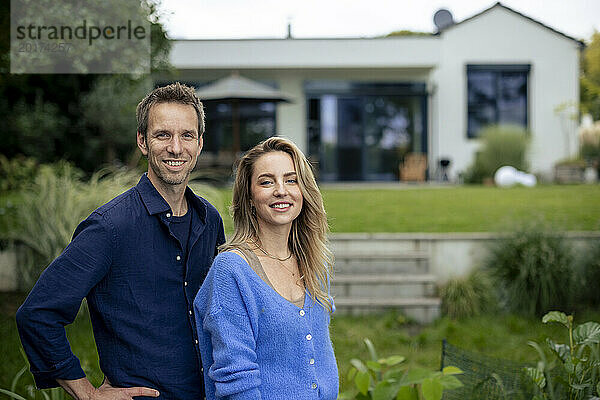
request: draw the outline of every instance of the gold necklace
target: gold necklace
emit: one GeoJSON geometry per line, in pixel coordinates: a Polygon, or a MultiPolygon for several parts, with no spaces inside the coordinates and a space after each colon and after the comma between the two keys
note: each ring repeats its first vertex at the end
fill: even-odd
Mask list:
{"type": "Polygon", "coordinates": [[[264,254],[270,258],[277,260],[281,262],[289,260],[292,256],[293,254],[291,251],[290,254],[286,257],[282,258],[272,255],[260,246],[257,242],[253,241],[254,245],[264,254]]]}
{"type": "MultiPolygon", "coordinates": [[[[281,266],[291,274],[294,278],[296,277],[296,273],[289,269],[283,262],[288,260],[292,257],[293,253],[291,251],[290,253],[287,257],[283,258],[284,259],[272,255],[269,253],[259,245],[256,241],[252,240],[252,242],[257,249],[258,249],[264,254],[268,257],[277,261],[278,261],[281,266]]],[[[305,275],[301,275],[296,281],[297,285],[302,287],[303,286],[299,283],[303,280],[304,276],[305,275]]]]}
{"type": "MultiPolygon", "coordinates": [[[[277,259],[277,260],[280,264],[282,266],[294,277],[296,276],[296,273],[289,269],[281,260],[277,259]]],[[[298,279],[302,279],[302,276],[301,278],[298,279]]]]}

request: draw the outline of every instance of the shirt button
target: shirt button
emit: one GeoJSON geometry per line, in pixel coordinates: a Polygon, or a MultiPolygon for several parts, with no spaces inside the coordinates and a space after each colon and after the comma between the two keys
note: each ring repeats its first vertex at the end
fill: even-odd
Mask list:
{"type": "Polygon", "coordinates": [[[169,214],[168,212],[166,215],[167,218],[170,218],[171,216],[170,212],[169,214]]]}
{"type": "Polygon", "coordinates": [[[312,358],[309,360],[309,364],[311,365],[314,365],[315,361],[314,358],[312,358]]]}
{"type": "Polygon", "coordinates": [[[188,283],[186,280],[184,283],[184,286],[187,286],[188,284],[188,283]]]}
{"type": "Polygon", "coordinates": [[[181,260],[181,256],[179,255],[177,255],[176,258],[177,261],[180,261],[181,260]]]}
{"type": "Polygon", "coordinates": [[[304,316],[305,315],[305,311],[304,310],[300,310],[299,313],[300,316],[304,316]]]}
{"type": "Polygon", "coordinates": [[[316,389],[317,388],[317,384],[316,383],[312,383],[311,386],[312,389],[316,389]]]}
{"type": "Polygon", "coordinates": [[[306,335],[306,338],[309,342],[312,338],[312,335],[311,334],[307,334],[309,335],[306,335]]]}

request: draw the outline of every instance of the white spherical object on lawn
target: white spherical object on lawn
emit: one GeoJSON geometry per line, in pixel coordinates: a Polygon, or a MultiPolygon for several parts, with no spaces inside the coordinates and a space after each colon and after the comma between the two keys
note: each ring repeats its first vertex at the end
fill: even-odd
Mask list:
{"type": "Polygon", "coordinates": [[[516,184],[520,184],[529,187],[534,187],[537,183],[537,179],[533,174],[529,174],[518,170],[511,166],[501,166],[496,172],[494,176],[494,180],[497,186],[502,187],[508,187],[512,186],[516,184]]]}
{"type": "Polygon", "coordinates": [[[497,186],[504,187],[508,187],[512,186],[517,183],[517,171],[514,167],[510,166],[501,166],[496,172],[494,176],[494,180],[497,186]]]}

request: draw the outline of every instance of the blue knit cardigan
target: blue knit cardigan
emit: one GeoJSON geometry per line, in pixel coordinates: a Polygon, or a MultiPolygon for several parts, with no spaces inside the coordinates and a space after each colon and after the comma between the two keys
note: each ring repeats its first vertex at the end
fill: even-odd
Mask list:
{"type": "Polygon", "coordinates": [[[207,399],[260,400],[316,399],[335,400],[338,394],[338,371],[329,334],[330,313],[319,303],[315,303],[307,292],[302,309],[286,300],[256,274],[242,257],[232,252],[223,252],[216,257],[209,273],[195,299],[194,305],[207,399]]]}

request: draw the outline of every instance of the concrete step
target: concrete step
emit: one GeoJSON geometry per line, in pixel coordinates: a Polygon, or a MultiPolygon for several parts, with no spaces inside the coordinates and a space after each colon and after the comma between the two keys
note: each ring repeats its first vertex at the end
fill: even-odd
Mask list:
{"type": "Polygon", "coordinates": [[[408,252],[421,251],[427,252],[430,250],[429,242],[420,236],[411,234],[367,233],[354,233],[350,234],[340,233],[330,235],[330,247],[334,253],[341,253],[348,252],[374,254],[400,252],[404,253],[408,252]]]}
{"type": "Polygon", "coordinates": [[[383,297],[377,298],[362,298],[354,297],[350,298],[344,297],[335,297],[334,299],[337,312],[344,313],[349,313],[353,315],[358,315],[381,311],[388,309],[397,309],[407,316],[422,324],[427,324],[432,322],[440,316],[441,299],[437,298],[426,297],[416,298],[387,298],[383,297]]]}
{"type": "Polygon", "coordinates": [[[392,251],[388,250],[385,252],[374,252],[354,251],[334,252],[335,258],[335,271],[341,274],[388,274],[403,273],[420,274],[427,273],[429,268],[429,253],[420,251],[392,251]]]}
{"type": "Polygon", "coordinates": [[[429,297],[435,296],[436,277],[428,274],[336,274],[332,282],[332,291],[334,295],[350,298],[358,297],[361,298],[381,298],[379,297],[394,298],[429,297]]]}

